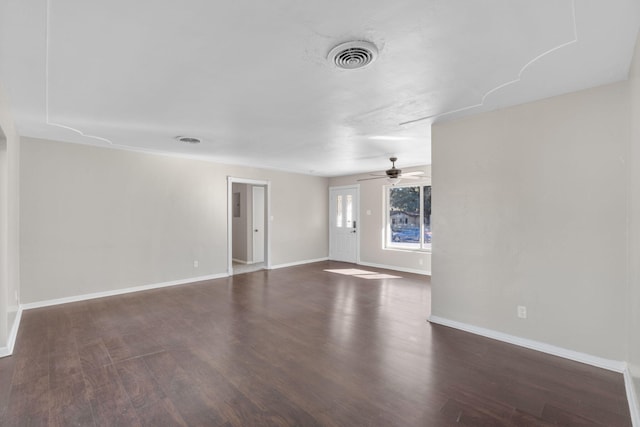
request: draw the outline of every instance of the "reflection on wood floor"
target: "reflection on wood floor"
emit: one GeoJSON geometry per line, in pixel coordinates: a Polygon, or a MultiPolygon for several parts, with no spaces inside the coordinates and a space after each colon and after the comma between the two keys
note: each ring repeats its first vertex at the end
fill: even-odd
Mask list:
{"type": "Polygon", "coordinates": [[[247,264],[236,262],[234,260],[232,267],[233,271],[232,272],[233,275],[242,274],[246,273],[253,272],[265,269],[265,263],[263,262],[259,263],[247,264]]]}
{"type": "Polygon", "coordinates": [[[429,323],[430,287],[429,277],[376,269],[402,278],[370,279],[323,270],[358,267],[332,261],[239,275],[229,278],[25,311],[14,355],[0,360],[0,425],[163,426],[183,425],[224,426],[495,426],[593,425],[630,426],[629,414],[621,375],[429,323]]]}

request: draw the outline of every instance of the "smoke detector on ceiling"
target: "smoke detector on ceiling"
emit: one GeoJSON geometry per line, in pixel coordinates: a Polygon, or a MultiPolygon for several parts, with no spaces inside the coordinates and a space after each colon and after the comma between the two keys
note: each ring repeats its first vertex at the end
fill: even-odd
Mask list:
{"type": "Polygon", "coordinates": [[[328,54],[327,59],[338,68],[350,70],[364,68],[373,62],[377,58],[378,50],[374,44],[366,41],[352,41],[337,45],[328,54]]]}
{"type": "Polygon", "coordinates": [[[197,144],[201,142],[202,141],[198,138],[185,136],[177,136],[175,139],[181,142],[192,144],[197,144]]]}

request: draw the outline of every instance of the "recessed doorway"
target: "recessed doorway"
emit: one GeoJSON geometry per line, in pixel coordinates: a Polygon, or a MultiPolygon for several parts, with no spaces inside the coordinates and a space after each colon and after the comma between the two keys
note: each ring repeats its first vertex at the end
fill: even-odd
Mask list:
{"type": "Polygon", "coordinates": [[[228,239],[229,244],[228,253],[228,274],[233,275],[270,268],[270,258],[269,254],[270,242],[269,223],[270,213],[270,182],[250,179],[228,177],[228,239]]]}

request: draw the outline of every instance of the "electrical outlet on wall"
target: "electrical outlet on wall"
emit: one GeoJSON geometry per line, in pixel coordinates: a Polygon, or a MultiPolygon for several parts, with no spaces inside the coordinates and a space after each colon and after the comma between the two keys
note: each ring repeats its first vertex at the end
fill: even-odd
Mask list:
{"type": "Polygon", "coordinates": [[[194,260],[193,264],[194,268],[198,268],[199,264],[200,263],[196,260],[194,260]]]}
{"type": "Polygon", "coordinates": [[[520,305],[518,306],[517,307],[517,314],[518,318],[526,319],[527,317],[527,310],[526,306],[522,306],[520,305]]]}

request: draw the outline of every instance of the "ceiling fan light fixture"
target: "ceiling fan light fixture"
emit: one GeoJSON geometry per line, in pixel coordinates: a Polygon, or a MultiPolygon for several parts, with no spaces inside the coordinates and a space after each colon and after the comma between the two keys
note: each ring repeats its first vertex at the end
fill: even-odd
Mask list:
{"type": "Polygon", "coordinates": [[[387,182],[392,185],[392,186],[397,184],[400,183],[401,179],[402,178],[396,177],[389,177],[388,179],[387,177],[387,182]]]}
{"type": "Polygon", "coordinates": [[[186,136],[178,136],[174,138],[181,142],[187,143],[190,144],[197,144],[201,143],[201,140],[199,138],[186,136]]]}
{"type": "Polygon", "coordinates": [[[378,49],[373,43],[361,40],[357,40],[340,44],[331,49],[327,57],[328,61],[338,68],[349,70],[364,68],[374,62],[378,55],[378,49]]]}

